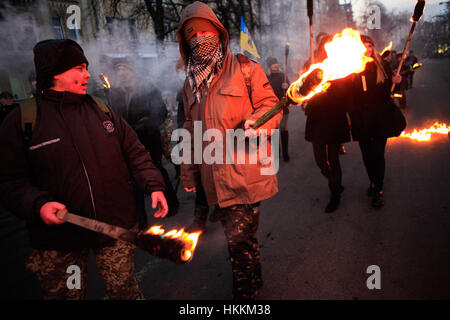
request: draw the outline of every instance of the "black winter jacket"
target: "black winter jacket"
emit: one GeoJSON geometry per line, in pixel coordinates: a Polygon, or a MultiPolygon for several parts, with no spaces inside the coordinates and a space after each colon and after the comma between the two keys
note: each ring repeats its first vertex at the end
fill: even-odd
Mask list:
{"type": "Polygon", "coordinates": [[[390,91],[392,84],[392,72],[390,67],[387,63],[383,61],[383,65],[388,77],[383,83],[377,84],[376,81],[377,74],[375,62],[368,63],[365,70],[361,73],[353,76],[352,101],[351,105],[349,109],[349,113],[351,120],[351,128],[353,140],[368,140],[372,138],[387,138],[383,133],[388,123],[386,119],[387,114],[386,110],[389,103],[393,103],[390,97],[390,91]],[[367,91],[364,91],[362,79],[364,75],[367,91]]]}
{"type": "Polygon", "coordinates": [[[24,140],[21,125],[20,109],[13,110],[5,120],[0,130],[0,198],[4,206],[17,215],[27,219],[32,248],[48,250],[72,250],[95,246],[107,238],[68,223],[56,226],[48,226],[41,220],[39,212],[42,205],[50,201],[56,201],[65,205],[70,212],[126,228],[130,228],[137,223],[135,201],[130,182],[131,174],[140,187],[148,194],[157,191],[163,191],[165,187],[161,174],[154,166],[148,153],[139,141],[130,126],[114,111],[111,118],[98,107],[89,95],[80,95],[67,92],[62,93],[49,90],[37,98],[38,106],[38,116],[35,129],[29,144],[24,140]]]}
{"type": "Polygon", "coordinates": [[[350,130],[346,113],[350,100],[348,94],[351,83],[351,78],[345,78],[333,82],[325,93],[319,94],[310,100],[307,105],[305,112],[307,117],[305,131],[305,138],[307,141],[320,143],[337,144],[350,141],[350,130]]]}
{"type": "Polygon", "coordinates": [[[127,106],[125,91],[121,88],[112,88],[110,97],[111,107],[123,117],[126,121],[137,133],[140,141],[150,153],[153,160],[160,163],[162,156],[162,151],[160,127],[164,122],[167,116],[167,110],[161,95],[160,91],[154,88],[147,91],[143,89],[138,89],[132,96],[127,106]]]}

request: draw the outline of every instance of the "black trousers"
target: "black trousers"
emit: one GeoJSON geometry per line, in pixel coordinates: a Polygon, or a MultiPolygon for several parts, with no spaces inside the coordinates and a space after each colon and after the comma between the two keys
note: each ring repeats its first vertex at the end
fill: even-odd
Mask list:
{"type": "Polygon", "coordinates": [[[320,169],[322,174],[328,179],[328,185],[331,193],[337,195],[341,193],[343,189],[342,184],[342,171],[339,158],[340,143],[332,144],[313,142],[313,148],[314,156],[316,163],[320,169]]]}
{"type": "Polygon", "coordinates": [[[383,185],[385,170],[385,149],[387,141],[387,138],[373,138],[369,140],[363,140],[359,141],[359,145],[362,153],[363,160],[368,176],[370,180],[374,185],[375,191],[380,191],[383,189],[383,185]]]}

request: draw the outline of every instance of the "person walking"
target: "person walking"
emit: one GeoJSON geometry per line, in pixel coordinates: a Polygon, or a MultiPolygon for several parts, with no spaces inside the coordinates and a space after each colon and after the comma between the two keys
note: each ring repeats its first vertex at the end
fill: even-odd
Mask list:
{"type": "MultiPolygon", "coordinates": [[[[227,31],[209,6],[198,1],[185,8],[182,13],[178,29],[178,39],[181,55],[185,64],[187,77],[183,90],[183,99],[186,120],[183,127],[193,135],[195,122],[201,123],[203,130],[216,129],[225,137],[228,129],[244,128],[247,135],[258,135],[262,129],[276,129],[279,125],[281,114],[274,117],[257,131],[250,128],[253,123],[276,104],[278,100],[271,88],[263,69],[259,64],[243,56],[232,55],[229,49],[229,36],[227,31]],[[242,69],[243,64],[250,69],[251,78],[247,88],[246,77],[242,69]]],[[[278,189],[276,175],[261,175],[262,164],[235,163],[229,164],[207,163],[203,160],[200,165],[192,161],[181,165],[181,180],[186,192],[196,191],[197,186],[202,185],[209,206],[217,206],[220,219],[227,240],[233,276],[233,299],[254,299],[263,284],[261,269],[259,245],[256,237],[259,221],[259,205],[262,200],[268,199],[277,193],[278,189]]],[[[245,150],[236,149],[232,152],[224,146],[224,161],[228,151],[234,160],[241,153],[247,160],[248,154],[245,150]]],[[[205,148],[207,142],[193,141],[191,145],[192,151],[196,143],[205,148]]]]}

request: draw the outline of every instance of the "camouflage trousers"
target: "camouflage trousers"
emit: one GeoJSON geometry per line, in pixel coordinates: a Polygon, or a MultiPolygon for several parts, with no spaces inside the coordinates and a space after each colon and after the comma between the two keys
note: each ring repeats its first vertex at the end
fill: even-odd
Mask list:
{"type": "Polygon", "coordinates": [[[263,284],[260,260],[260,251],[256,235],[259,222],[259,204],[254,205],[237,205],[220,209],[218,213],[226,236],[232,269],[233,277],[233,299],[254,299],[263,284]]]}
{"type": "MultiPolygon", "coordinates": [[[[43,293],[43,298],[47,300],[70,300],[87,299],[87,269],[89,249],[82,249],[84,250],[67,252],[47,250],[33,250],[31,255],[28,260],[26,267],[37,276],[43,293]],[[80,289],[74,288],[70,289],[68,284],[73,273],[68,271],[68,267],[72,265],[78,266],[80,271],[80,280],[81,284],[80,289]]],[[[124,300],[128,300],[145,299],[139,288],[135,277],[134,258],[135,245],[117,240],[110,246],[93,249],[98,271],[100,276],[104,281],[106,286],[106,291],[109,299],[124,300]]]]}

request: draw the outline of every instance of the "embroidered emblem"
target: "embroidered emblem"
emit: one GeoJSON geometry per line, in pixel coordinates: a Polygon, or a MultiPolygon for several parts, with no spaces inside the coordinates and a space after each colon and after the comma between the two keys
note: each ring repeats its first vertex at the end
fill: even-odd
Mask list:
{"type": "Polygon", "coordinates": [[[115,129],[114,126],[114,124],[110,121],[108,120],[103,122],[103,126],[108,133],[113,133],[115,129]]]}

